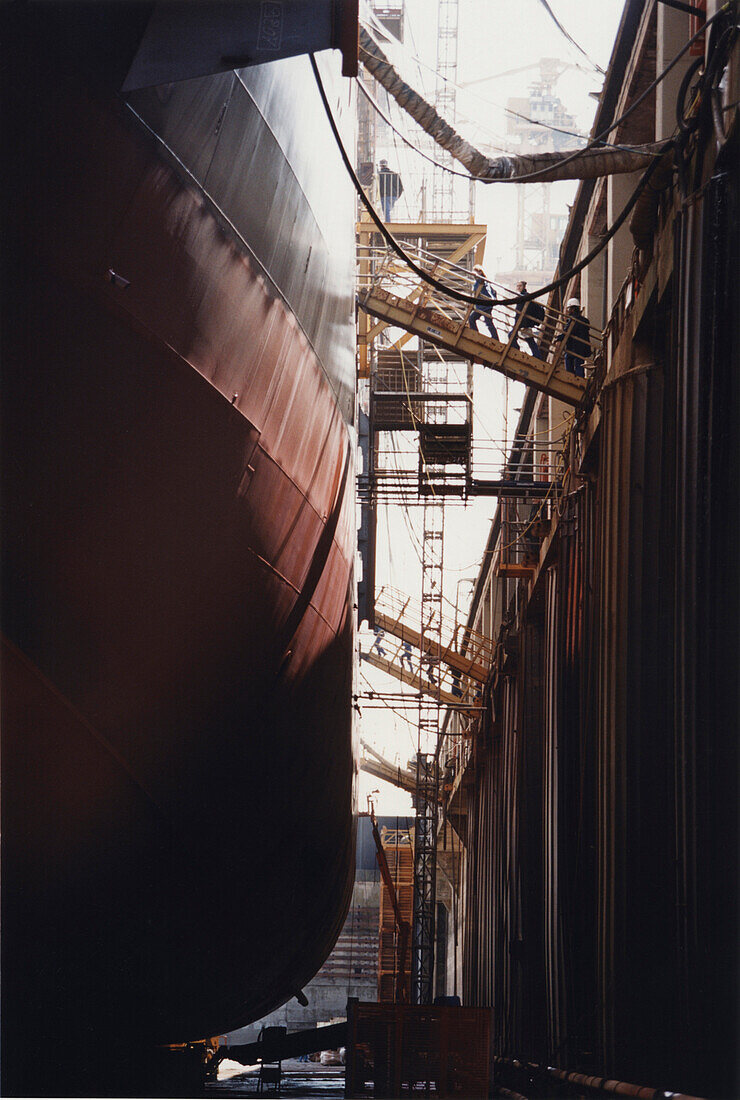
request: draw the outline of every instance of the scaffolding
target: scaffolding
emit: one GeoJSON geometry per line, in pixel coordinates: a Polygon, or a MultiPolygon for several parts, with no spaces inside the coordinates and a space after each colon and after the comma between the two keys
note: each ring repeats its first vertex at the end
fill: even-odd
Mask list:
{"type": "MultiPolygon", "coordinates": [[[[358,322],[358,376],[368,380],[368,419],[363,440],[363,471],[358,485],[368,532],[373,529],[377,499],[375,478],[379,438],[409,433],[419,435],[414,474],[418,501],[423,504],[421,605],[416,627],[419,642],[415,668],[409,656],[410,642],[402,639],[391,657],[379,647],[363,655],[367,662],[417,688],[419,717],[414,798],[417,816],[414,834],[414,909],[412,959],[412,998],[419,1003],[430,1003],[433,995],[437,789],[435,755],[440,729],[440,707],[461,703],[461,673],[443,662],[442,596],[444,556],[444,505],[449,496],[464,494],[469,483],[472,428],[471,377],[453,393],[449,381],[450,363],[465,362],[458,352],[448,355],[423,339],[410,349],[413,334],[402,333],[394,343],[384,319],[374,321],[368,310],[360,311],[358,322]]],[[[456,217],[454,179],[437,166],[431,176],[431,204],[423,182],[418,223],[392,223],[393,234],[407,248],[422,246],[453,263],[480,263],[487,227],[473,225],[473,188],[468,189],[465,214],[456,217]]],[[[454,122],[457,67],[458,0],[440,0],[437,42],[437,83],[435,104],[444,116],[454,122]]],[[[375,163],[378,135],[383,129],[362,105],[357,171],[372,200],[376,199],[375,163]]],[[[385,242],[362,211],[358,221],[358,270],[361,288],[373,283],[385,242]]],[[[403,32],[403,5],[373,3],[374,15],[399,39],[403,32]]],[[[374,581],[363,579],[362,607],[372,625],[375,620],[374,581]]],[[[363,572],[371,576],[370,554],[363,558],[363,572]]],[[[435,148],[432,156],[441,162],[450,158],[435,148]]]]}

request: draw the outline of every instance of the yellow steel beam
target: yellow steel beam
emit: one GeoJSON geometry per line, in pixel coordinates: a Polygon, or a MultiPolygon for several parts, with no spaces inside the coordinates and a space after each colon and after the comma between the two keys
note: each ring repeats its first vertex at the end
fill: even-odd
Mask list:
{"type": "MultiPolygon", "coordinates": [[[[385,615],[376,609],[375,616],[375,627],[406,642],[427,655],[431,651],[433,643],[425,637],[418,631],[397,619],[385,615]]],[[[485,684],[489,675],[489,667],[483,662],[478,661],[451,648],[447,647],[442,649],[439,656],[440,660],[454,670],[479,683],[485,684]]]]}
{"type": "MultiPolygon", "coordinates": [[[[470,233],[466,238],[449,256],[445,257],[446,262],[456,263],[475,248],[476,252],[475,258],[476,262],[481,262],[486,232],[485,227],[476,227],[475,232],[470,233]]],[[[380,322],[367,331],[365,337],[369,343],[371,341],[389,325],[385,322],[380,322]]],[[[425,284],[421,284],[409,297],[409,300],[418,301],[425,289],[425,284]]],[[[400,348],[412,338],[412,334],[407,334],[395,342],[394,346],[400,348]]]]}
{"type": "MultiPolygon", "coordinates": [[[[387,226],[394,236],[433,237],[446,237],[453,238],[465,235],[472,235],[480,239],[485,237],[487,233],[487,225],[480,223],[403,222],[390,222],[387,226]]],[[[369,226],[375,234],[379,232],[373,221],[368,217],[357,223],[357,231],[363,230],[369,226]]]]}
{"type": "Polygon", "coordinates": [[[457,696],[407,670],[388,658],[384,658],[372,652],[362,652],[362,658],[375,667],[387,673],[398,680],[429,696],[443,705],[460,707],[462,700],[457,696]]]}
{"type": "Polygon", "coordinates": [[[465,321],[456,321],[433,309],[421,306],[408,299],[402,299],[376,286],[360,297],[360,305],[369,313],[443,348],[459,352],[462,358],[474,359],[503,374],[551,395],[570,405],[578,405],[582,398],[586,387],[585,380],[525,353],[489,336],[485,336],[468,326],[465,321]]]}

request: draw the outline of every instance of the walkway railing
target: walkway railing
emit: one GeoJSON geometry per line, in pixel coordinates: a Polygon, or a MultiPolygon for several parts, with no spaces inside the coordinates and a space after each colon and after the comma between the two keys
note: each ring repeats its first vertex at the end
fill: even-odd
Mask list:
{"type": "MultiPolygon", "coordinates": [[[[577,319],[548,305],[543,305],[544,316],[533,329],[525,308],[517,314],[514,306],[499,305],[494,301],[473,323],[470,316],[481,312],[479,308],[457,300],[420,279],[391,252],[368,252],[367,268],[359,287],[359,304],[384,324],[401,329],[462,357],[474,360],[574,405],[580,402],[585,392],[587,377],[593,367],[593,360],[601,345],[601,333],[589,328],[589,346],[583,348],[584,378],[565,370],[565,350],[577,319]],[[474,325],[486,321],[489,315],[497,337],[480,333],[474,325]]],[[[473,295],[474,277],[469,271],[419,249],[409,250],[420,268],[451,289],[473,295]]],[[[512,297],[512,292],[501,286],[501,297],[512,297]]]]}

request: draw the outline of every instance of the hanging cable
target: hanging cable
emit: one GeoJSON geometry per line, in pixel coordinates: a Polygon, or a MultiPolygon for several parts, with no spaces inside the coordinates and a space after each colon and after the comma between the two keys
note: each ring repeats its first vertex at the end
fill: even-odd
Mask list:
{"type": "MultiPolygon", "coordinates": [[[[457,291],[431,276],[415,263],[389,231],[365,193],[357,177],[343,143],[334,119],[314,56],[310,55],[311,62],[323,105],[343,161],[358,194],[379,231],[396,255],[422,280],[455,300],[474,305],[486,305],[490,299],[479,298],[457,291]]],[[[603,250],[625,221],[658,165],[662,163],[662,158],[657,158],[649,165],[618,218],[607,231],[599,243],[574,267],[556,280],[533,293],[498,300],[497,305],[512,305],[531,301],[565,285],[603,250]]],[[[669,141],[665,146],[666,152],[673,146],[669,141]]]]}
{"type": "MultiPolygon", "coordinates": [[[[458,92],[473,98],[485,106],[498,108],[506,113],[522,118],[536,125],[542,125],[557,130],[558,128],[546,123],[539,122],[515,111],[494,100],[488,98],[470,90],[470,83],[477,83],[481,81],[475,81],[461,84],[438,72],[420,57],[415,47],[411,50],[375,19],[371,9],[368,9],[370,17],[364,16],[361,21],[367,31],[371,30],[386,40],[397,50],[401,50],[409,61],[413,62],[419,70],[420,80],[423,86],[423,79],[421,75],[421,67],[425,68],[435,76],[435,78],[452,87],[458,92]]],[[[573,68],[584,74],[589,75],[589,70],[577,64],[572,64],[573,68]]],[[[508,72],[494,74],[490,77],[482,78],[482,80],[508,75],[508,72]]],[[[476,118],[473,123],[480,126],[480,121],[476,118]]],[[[563,133],[573,133],[570,131],[562,130],[563,133]]]]}
{"type": "Polygon", "coordinates": [[[582,55],[593,66],[596,71],[602,75],[606,75],[604,70],[598,64],[592,60],[588,54],[570,34],[559,20],[547,0],[539,0],[539,1],[561,33],[582,55]]]}
{"type": "MultiPolygon", "coordinates": [[[[606,174],[611,160],[618,162],[621,151],[607,154],[613,147],[604,145],[603,139],[624,122],[671,71],[695,41],[718,19],[722,18],[737,1],[728,1],[692,36],[668,65],[634,102],[602,132],[591,139],[585,147],[566,154],[542,154],[526,157],[490,159],[476,150],[460,137],[438,114],[435,109],[399,77],[383,52],[364,28],[360,28],[360,54],[363,64],[400,104],[438,143],[470,169],[472,175],[488,182],[526,182],[570,178],[592,178],[606,174]],[[588,174],[562,174],[561,169],[579,158],[590,164],[588,174]],[[545,167],[524,172],[516,171],[516,161],[524,165],[544,161],[545,167]]],[[[638,170],[639,165],[617,168],[621,172],[638,170]]],[[[643,153],[644,158],[660,150],[648,147],[643,153]]]]}
{"type": "Polygon", "coordinates": [[[524,182],[536,179],[543,182],[561,179],[588,178],[612,173],[637,171],[661,146],[653,144],[629,153],[611,146],[604,146],[600,139],[603,135],[571,153],[543,153],[491,159],[462,138],[434,107],[400,77],[376,42],[364,29],[360,27],[360,59],[365,67],[411,117],[445,150],[468,169],[472,176],[484,182],[524,182]],[[577,171],[566,167],[576,160],[581,162],[577,171]]]}
{"type": "MultiPolygon", "coordinates": [[[[358,77],[354,79],[376,111],[386,123],[408,146],[435,166],[462,178],[488,183],[494,182],[487,176],[476,176],[467,171],[456,170],[438,161],[426,154],[397,128],[366,87],[363,81],[358,77]]],[[[526,115],[507,107],[500,107],[507,114],[520,119],[534,126],[576,138],[585,141],[589,140],[587,135],[555,126],[549,123],[533,119],[526,115]]],[[[498,145],[491,145],[490,147],[506,155],[512,154],[511,150],[498,145]]],[[[636,147],[632,147],[625,145],[614,145],[610,148],[622,149],[628,152],[634,152],[636,147]]]]}
{"type": "Polygon", "coordinates": [[[419,156],[434,166],[460,178],[469,179],[473,178],[468,172],[457,170],[436,160],[417,146],[398,129],[377,102],[359,77],[354,79],[367,99],[378,114],[396,135],[419,156]]]}

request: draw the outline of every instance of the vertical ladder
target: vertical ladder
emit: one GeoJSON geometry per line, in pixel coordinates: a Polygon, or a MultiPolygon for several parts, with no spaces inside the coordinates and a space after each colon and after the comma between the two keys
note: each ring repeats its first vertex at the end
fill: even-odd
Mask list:
{"type": "MultiPolygon", "coordinates": [[[[426,675],[432,688],[436,685],[436,698],[427,694],[420,700],[416,783],[415,872],[413,946],[412,963],[413,1001],[418,1004],[431,1004],[433,999],[436,898],[437,784],[436,750],[440,732],[440,659],[442,651],[442,621],[445,497],[433,493],[433,481],[444,479],[445,470],[424,468],[420,480],[420,490],[426,480],[423,511],[421,617],[421,634],[427,641],[421,652],[421,676],[426,675]]],[[[447,121],[454,125],[456,107],[458,0],[439,0],[438,11],[436,108],[447,121]]],[[[455,205],[454,176],[436,167],[433,176],[433,219],[453,221],[455,205]]],[[[424,341],[419,339],[419,362],[422,374],[422,388],[428,392],[449,391],[447,366],[436,358],[426,359],[424,341]]],[[[426,404],[425,422],[429,424],[447,424],[449,404],[426,404]]],[[[452,158],[435,149],[434,158],[451,166],[452,158]]]]}
{"type": "Polygon", "coordinates": [[[417,752],[416,764],[414,879],[413,945],[412,954],[412,1001],[416,1004],[431,1004],[433,997],[436,892],[437,785],[435,753],[417,752]]]}
{"type": "MultiPolygon", "coordinates": [[[[454,127],[456,115],[457,51],[458,19],[458,0],[438,0],[437,60],[436,64],[437,84],[435,91],[434,104],[439,114],[454,127]]],[[[443,220],[452,218],[454,207],[454,176],[436,166],[433,175],[433,218],[443,220]]],[[[452,167],[453,160],[450,154],[435,146],[434,157],[441,164],[452,167]]]]}
{"type": "MultiPolygon", "coordinates": [[[[423,508],[421,610],[421,635],[426,640],[420,656],[420,677],[429,681],[430,692],[420,701],[416,785],[415,888],[413,960],[413,998],[416,1004],[431,1004],[433,997],[436,894],[437,784],[435,752],[440,732],[440,663],[443,647],[442,631],[445,497],[434,494],[433,485],[437,471],[426,467],[422,472],[428,483],[423,508]]],[[[423,381],[426,392],[442,392],[446,384],[446,366],[434,360],[424,363],[422,345],[423,381]]],[[[447,421],[447,404],[434,402],[427,405],[426,418],[428,423],[441,424],[447,421]]]]}

